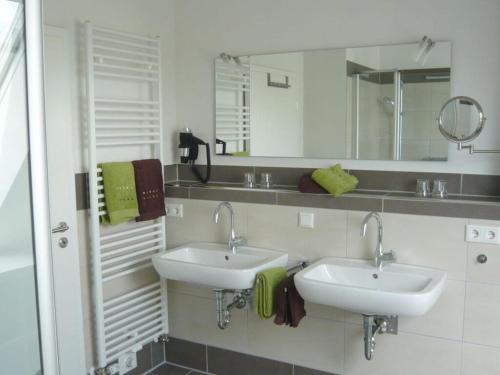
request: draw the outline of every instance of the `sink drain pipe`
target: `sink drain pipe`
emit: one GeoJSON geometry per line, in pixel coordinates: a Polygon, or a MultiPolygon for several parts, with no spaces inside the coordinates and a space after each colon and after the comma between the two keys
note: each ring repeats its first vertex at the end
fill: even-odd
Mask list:
{"type": "Polygon", "coordinates": [[[386,333],[393,334],[397,334],[398,328],[398,316],[372,315],[363,315],[364,341],[364,354],[366,359],[371,360],[374,354],[376,344],[375,339],[376,334],[382,334],[386,333]]]}
{"type": "Polygon", "coordinates": [[[226,329],[230,322],[231,318],[231,310],[234,308],[242,309],[249,305],[249,301],[251,293],[251,289],[239,290],[214,289],[216,301],[216,316],[218,328],[222,330],[226,329]],[[227,304],[226,299],[227,294],[233,294],[233,299],[231,303],[227,304]]]}

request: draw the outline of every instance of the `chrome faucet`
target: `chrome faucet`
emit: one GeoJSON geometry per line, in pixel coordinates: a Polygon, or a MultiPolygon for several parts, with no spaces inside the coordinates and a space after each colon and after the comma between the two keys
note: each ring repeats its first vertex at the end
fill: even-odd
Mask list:
{"type": "Polygon", "coordinates": [[[230,231],[228,243],[229,248],[234,254],[238,247],[246,245],[247,241],[244,237],[240,237],[235,235],[234,220],[234,211],[232,205],[228,202],[221,202],[216,208],[213,215],[215,223],[219,223],[220,212],[223,207],[227,208],[230,214],[230,231]]]}
{"type": "Polygon", "coordinates": [[[382,244],[383,230],[382,220],[380,216],[377,212],[370,212],[364,219],[361,228],[361,236],[365,238],[367,231],[367,227],[369,220],[373,218],[376,220],[378,228],[377,244],[375,249],[374,260],[374,264],[380,271],[385,263],[391,263],[396,261],[396,256],[395,252],[391,251],[384,253],[382,248],[382,244]]]}

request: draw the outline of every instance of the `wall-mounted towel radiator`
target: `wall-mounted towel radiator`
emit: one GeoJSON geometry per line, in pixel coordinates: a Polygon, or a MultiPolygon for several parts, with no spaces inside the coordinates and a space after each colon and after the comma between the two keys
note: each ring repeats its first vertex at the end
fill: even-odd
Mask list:
{"type": "Polygon", "coordinates": [[[114,31],[94,26],[88,22],[86,26],[88,120],[88,155],[91,241],[95,339],[98,373],[103,373],[107,365],[129,352],[139,350],[142,345],[168,333],[166,283],[147,271],[152,266],[151,255],[165,250],[165,218],[145,222],[130,222],[114,226],[104,226],[99,224],[99,217],[106,213],[101,172],[97,166],[99,162],[128,161],[136,159],[157,158],[163,162],[163,144],[161,120],[161,56],[159,39],[114,31]]]}

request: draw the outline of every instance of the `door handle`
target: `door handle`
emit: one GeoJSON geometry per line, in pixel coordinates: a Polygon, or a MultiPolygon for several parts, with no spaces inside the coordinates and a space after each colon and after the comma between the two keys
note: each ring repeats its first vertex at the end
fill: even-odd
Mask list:
{"type": "Polygon", "coordinates": [[[55,233],[62,233],[70,229],[66,222],[61,222],[56,226],[58,227],[53,228],[51,232],[54,234],[55,233]]]}

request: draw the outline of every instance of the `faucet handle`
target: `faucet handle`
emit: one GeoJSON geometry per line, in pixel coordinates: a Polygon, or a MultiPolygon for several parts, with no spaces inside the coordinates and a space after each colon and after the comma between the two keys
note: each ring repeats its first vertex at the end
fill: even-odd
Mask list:
{"type": "Polygon", "coordinates": [[[396,262],[397,260],[397,255],[395,251],[391,250],[387,252],[385,252],[383,253],[382,258],[384,262],[396,262]]]}
{"type": "Polygon", "coordinates": [[[231,245],[237,247],[241,246],[245,246],[247,244],[247,240],[245,237],[239,236],[231,240],[231,245]]]}

